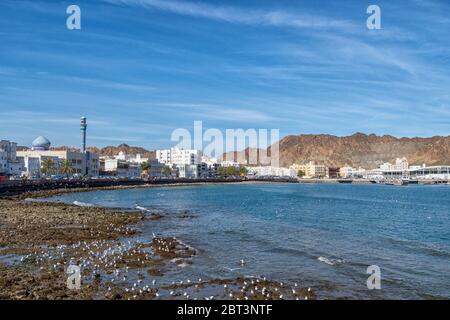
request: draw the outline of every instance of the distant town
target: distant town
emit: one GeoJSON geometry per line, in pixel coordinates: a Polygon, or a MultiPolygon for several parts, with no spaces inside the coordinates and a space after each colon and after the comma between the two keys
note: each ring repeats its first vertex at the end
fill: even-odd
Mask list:
{"type": "Polygon", "coordinates": [[[102,156],[86,150],[86,141],[87,119],[83,116],[80,123],[82,148],[78,151],[51,149],[51,142],[44,136],[37,137],[26,150],[17,150],[17,143],[6,140],[0,140],[0,181],[11,180],[23,180],[44,179],[55,180],[81,178],[106,179],[154,179],[169,178],[200,179],[232,177],[259,178],[286,178],[306,181],[310,179],[336,179],[340,182],[345,183],[355,180],[365,180],[374,183],[402,183],[415,182],[420,179],[425,179],[446,182],[450,181],[450,166],[443,165],[439,166],[416,165],[410,166],[406,158],[397,158],[394,163],[385,163],[375,169],[361,168],[354,168],[350,166],[336,167],[328,167],[312,160],[307,163],[293,164],[288,167],[260,166],[249,166],[243,163],[209,157],[200,150],[173,148],[161,150],[156,150],[155,158],[145,157],[139,154],[128,154],[121,152],[113,156],[102,156]]]}

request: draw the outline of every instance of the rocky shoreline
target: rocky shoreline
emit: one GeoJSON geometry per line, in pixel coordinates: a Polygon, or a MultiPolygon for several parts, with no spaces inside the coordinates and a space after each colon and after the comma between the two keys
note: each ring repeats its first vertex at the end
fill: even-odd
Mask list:
{"type": "MultiPolygon", "coordinates": [[[[189,280],[160,284],[158,278],[173,267],[184,267],[195,262],[197,251],[175,238],[156,236],[150,239],[136,241],[135,237],[140,231],[136,226],[140,223],[158,223],[164,216],[138,211],[92,207],[83,207],[67,204],[36,201],[27,201],[23,199],[48,197],[68,192],[92,191],[91,188],[49,190],[22,194],[16,197],[0,199],[0,299],[246,299],[310,299],[316,297],[309,288],[301,288],[296,284],[289,284],[261,278],[203,279],[189,280]],[[80,289],[69,289],[67,285],[68,274],[66,272],[69,265],[80,266],[82,283],[80,289]]],[[[97,190],[114,189],[123,187],[106,187],[97,190]]],[[[128,186],[122,188],[134,188],[143,186],[128,186]]]]}

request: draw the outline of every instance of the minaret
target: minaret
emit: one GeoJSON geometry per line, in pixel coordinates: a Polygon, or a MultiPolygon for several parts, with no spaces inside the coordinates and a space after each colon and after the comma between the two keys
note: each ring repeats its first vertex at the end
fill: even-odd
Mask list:
{"type": "Polygon", "coordinates": [[[81,132],[82,144],[82,152],[85,153],[86,151],[86,130],[87,126],[86,117],[82,116],[84,117],[81,117],[80,128],[81,132]]]}

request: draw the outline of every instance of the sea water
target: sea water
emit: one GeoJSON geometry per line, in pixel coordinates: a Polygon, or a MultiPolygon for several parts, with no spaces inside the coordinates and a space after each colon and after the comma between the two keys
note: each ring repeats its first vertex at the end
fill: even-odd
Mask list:
{"type": "Polygon", "coordinates": [[[114,207],[139,208],[147,214],[154,212],[163,213],[167,216],[159,220],[147,220],[139,225],[141,239],[151,238],[152,233],[164,236],[173,236],[198,250],[198,254],[192,263],[167,276],[179,279],[192,277],[213,278],[234,278],[240,276],[265,276],[270,279],[296,282],[313,288],[320,298],[385,299],[407,299],[450,298],[450,186],[407,186],[316,184],[224,184],[138,189],[132,189],[66,194],[50,199],[70,203],[74,202],[114,207]],[[381,289],[368,290],[366,268],[375,264],[381,269],[381,289]],[[246,262],[240,265],[241,258],[246,262]]]}

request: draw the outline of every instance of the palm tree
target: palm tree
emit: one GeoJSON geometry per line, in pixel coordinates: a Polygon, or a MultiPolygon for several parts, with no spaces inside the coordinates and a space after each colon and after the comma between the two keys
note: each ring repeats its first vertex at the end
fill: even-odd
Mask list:
{"type": "Polygon", "coordinates": [[[239,175],[242,176],[246,176],[248,173],[248,171],[246,167],[244,166],[240,166],[239,169],[239,175]]]}
{"type": "Polygon", "coordinates": [[[162,174],[166,176],[167,176],[171,175],[172,171],[170,167],[166,166],[164,166],[161,171],[162,174]]]}
{"type": "Polygon", "coordinates": [[[144,174],[145,171],[147,174],[150,169],[151,165],[147,162],[142,162],[141,165],[141,170],[144,174]]]}
{"type": "Polygon", "coordinates": [[[62,162],[60,166],[60,170],[61,174],[65,174],[67,177],[68,179],[69,175],[73,174],[74,170],[72,162],[67,159],[63,161],[62,162]]]}
{"type": "Polygon", "coordinates": [[[52,159],[48,158],[43,160],[42,159],[41,166],[41,171],[44,175],[48,175],[54,173],[55,169],[55,165],[52,159]]]}

